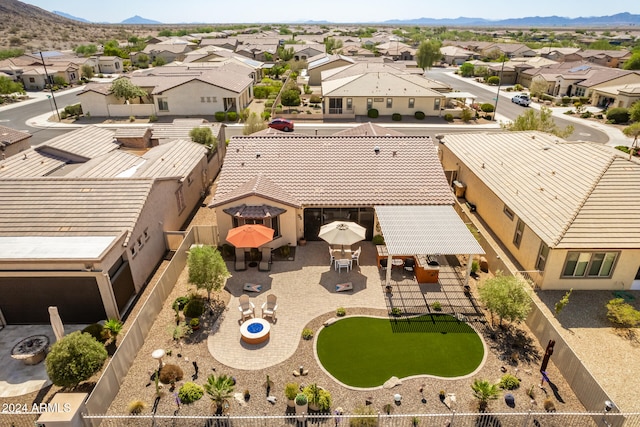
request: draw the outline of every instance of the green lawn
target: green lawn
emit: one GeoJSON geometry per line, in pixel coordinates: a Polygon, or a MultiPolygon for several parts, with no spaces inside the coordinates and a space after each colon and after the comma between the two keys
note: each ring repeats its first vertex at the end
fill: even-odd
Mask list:
{"type": "Polygon", "coordinates": [[[373,387],[381,385],[392,376],[400,378],[416,375],[425,374],[443,377],[455,377],[465,375],[474,371],[482,361],[484,352],[482,341],[476,332],[469,326],[448,315],[427,315],[409,319],[396,319],[361,317],[351,317],[340,320],[328,327],[322,329],[318,336],[317,349],[319,358],[324,367],[337,379],[345,384],[356,387],[373,387]]]}

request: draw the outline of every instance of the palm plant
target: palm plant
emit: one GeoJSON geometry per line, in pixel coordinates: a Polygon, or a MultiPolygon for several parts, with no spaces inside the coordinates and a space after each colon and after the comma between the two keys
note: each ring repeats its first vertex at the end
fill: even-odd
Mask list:
{"type": "Polygon", "coordinates": [[[471,386],[473,391],[473,395],[479,402],[479,409],[482,413],[485,411],[488,405],[489,400],[496,400],[500,394],[500,390],[497,384],[492,384],[487,380],[482,380],[476,379],[471,386]]]}
{"type": "Polygon", "coordinates": [[[216,415],[222,415],[224,406],[233,395],[235,382],[232,377],[225,375],[221,375],[217,376],[212,373],[208,378],[207,382],[204,387],[207,394],[216,406],[216,415]]]}

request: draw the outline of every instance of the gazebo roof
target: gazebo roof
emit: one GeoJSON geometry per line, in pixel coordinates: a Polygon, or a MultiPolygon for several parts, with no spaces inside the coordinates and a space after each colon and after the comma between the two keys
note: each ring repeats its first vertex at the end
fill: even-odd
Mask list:
{"type": "Polygon", "coordinates": [[[452,206],[442,205],[422,206],[376,206],[375,211],[383,233],[387,250],[389,255],[405,255],[428,254],[450,255],[463,254],[484,254],[484,251],[452,206]]]}

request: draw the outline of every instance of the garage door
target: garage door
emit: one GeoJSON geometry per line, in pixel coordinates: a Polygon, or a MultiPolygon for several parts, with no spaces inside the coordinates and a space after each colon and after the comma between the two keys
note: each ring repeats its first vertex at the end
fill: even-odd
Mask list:
{"type": "Polygon", "coordinates": [[[94,277],[0,277],[0,308],[8,324],[50,324],[48,306],[57,306],[63,323],[72,324],[82,324],[91,323],[107,318],[96,281],[94,277]]]}

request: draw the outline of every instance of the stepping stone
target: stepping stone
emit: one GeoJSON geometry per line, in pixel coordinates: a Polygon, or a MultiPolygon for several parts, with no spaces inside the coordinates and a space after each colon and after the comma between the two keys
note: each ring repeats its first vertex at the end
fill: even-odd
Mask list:
{"type": "Polygon", "coordinates": [[[245,283],[243,287],[244,292],[245,291],[252,292],[261,292],[262,286],[262,285],[250,283],[245,283]]]}
{"type": "Polygon", "coordinates": [[[351,290],[353,289],[352,282],[346,282],[348,283],[337,284],[336,287],[336,292],[341,292],[351,290]]]}
{"type": "Polygon", "coordinates": [[[402,385],[402,381],[398,378],[394,376],[393,376],[383,384],[383,388],[386,389],[390,389],[396,386],[402,385]]]}

